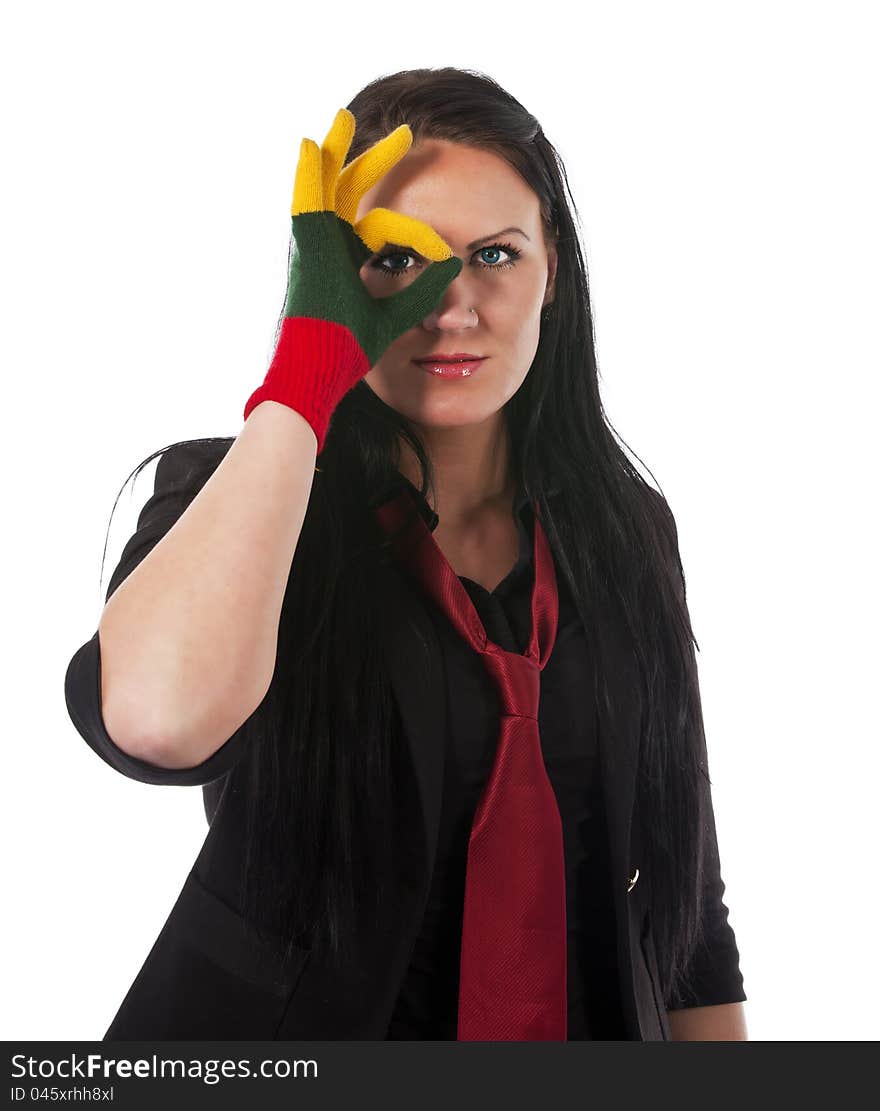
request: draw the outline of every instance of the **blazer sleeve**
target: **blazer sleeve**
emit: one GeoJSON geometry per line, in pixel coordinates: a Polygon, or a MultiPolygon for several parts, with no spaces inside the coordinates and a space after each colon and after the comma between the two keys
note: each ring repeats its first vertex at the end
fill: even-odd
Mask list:
{"type": "MultiPolygon", "coordinates": [[[[69,663],[65,678],[65,697],[68,713],[75,727],[93,751],[112,767],[130,778],[149,784],[204,785],[224,776],[241,757],[243,737],[241,728],[206,760],[190,769],[167,769],[130,756],[115,744],[107,732],[102,713],[100,640],[97,632],[79,648],[69,663]]],[[[127,542],[108,586],[106,600],[155,546],[184,512],[216,468],[233,441],[229,438],[211,441],[187,441],[169,448],[161,457],[156,470],[153,493],[141,511],[135,532],[127,542]]]]}
{"type": "MultiPolygon", "coordinates": [[[[735,933],[729,921],[729,909],[724,901],[725,887],[721,872],[719,850],[709,776],[708,757],[701,705],[698,704],[700,760],[707,777],[704,802],[704,868],[702,920],[703,938],[694,953],[686,971],[689,987],[679,982],[664,1002],[668,1010],[741,1002],[746,1000],[735,933]]],[[[675,519],[665,499],[659,498],[670,524],[673,543],[672,555],[676,580],[687,612],[685,579],[681,560],[675,519]]]]}

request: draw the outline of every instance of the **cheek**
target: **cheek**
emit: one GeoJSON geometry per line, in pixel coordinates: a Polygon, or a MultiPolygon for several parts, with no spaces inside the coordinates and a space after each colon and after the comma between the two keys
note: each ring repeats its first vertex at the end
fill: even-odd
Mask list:
{"type": "Polygon", "coordinates": [[[518,332],[529,333],[540,321],[541,291],[531,285],[527,288],[512,289],[492,307],[493,316],[502,321],[510,335],[518,332]]]}
{"type": "Polygon", "coordinates": [[[485,314],[488,333],[493,339],[498,341],[506,353],[519,361],[524,357],[530,362],[538,343],[540,332],[540,314],[544,288],[537,288],[533,282],[518,288],[510,288],[504,296],[490,306],[487,305],[485,314]]]}
{"type": "Polygon", "coordinates": [[[485,290],[484,303],[493,320],[502,321],[509,330],[521,330],[530,333],[533,323],[539,322],[542,303],[546,286],[546,271],[531,265],[526,269],[520,269],[510,276],[509,280],[498,278],[493,286],[485,290]]]}

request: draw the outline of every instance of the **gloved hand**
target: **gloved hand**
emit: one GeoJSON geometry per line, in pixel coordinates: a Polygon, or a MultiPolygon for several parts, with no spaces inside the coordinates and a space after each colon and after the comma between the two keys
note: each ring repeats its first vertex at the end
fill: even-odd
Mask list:
{"type": "Polygon", "coordinates": [[[309,138],[302,139],[291,210],[292,231],[296,248],[291,261],[285,314],[274,356],[263,384],[248,398],[243,419],[263,400],[276,400],[300,412],[315,430],[320,455],[332,412],[344,394],[367,373],[393,341],[416,324],[433,309],[464,264],[434,230],[422,221],[382,208],[373,208],[354,224],[359,200],[412,146],[412,131],[403,124],[358,156],[340,172],[355,131],[355,116],[345,108],[339,110],[321,148],[309,138]],[[358,273],[365,261],[389,242],[409,247],[433,262],[417,280],[392,296],[373,298],[358,273]]]}

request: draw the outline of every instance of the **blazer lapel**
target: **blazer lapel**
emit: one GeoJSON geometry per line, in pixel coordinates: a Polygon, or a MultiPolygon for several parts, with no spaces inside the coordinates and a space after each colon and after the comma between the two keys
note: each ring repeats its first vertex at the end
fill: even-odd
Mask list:
{"type": "Polygon", "coordinates": [[[630,843],[638,762],[642,701],[637,659],[622,620],[616,619],[604,606],[595,616],[597,637],[593,639],[599,653],[597,672],[606,679],[607,696],[603,693],[602,684],[597,682],[598,711],[600,726],[600,754],[615,891],[622,886],[625,894],[632,856],[637,846],[630,843]]]}
{"type": "Polygon", "coordinates": [[[441,808],[445,753],[446,709],[445,677],[440,642],[424,602],[404,573],[396,568],[388,568],[388,573],[394,575],[398,598],[390,636],[389,668],[391,681],[410,751],[421,804],[428,869],[434,864],[441,808]]]}
{"type": "Polygon", "coordinates": [[[608,692],[606,698],[597,682],[600,758],[605,804],[614,908],[617,925],[617,952],[622,1008],[626,1025],[632,1037],[642,1039],[642,1032],[638,1001],[635,994],[634,963],[638,955],[647,887],[651,882],[643,863],[640,827],[634,808],[641,725],[642,702],[637,659],[622,619],[603,606],[596,618],[598,674],[605,676],[608,692]]]}

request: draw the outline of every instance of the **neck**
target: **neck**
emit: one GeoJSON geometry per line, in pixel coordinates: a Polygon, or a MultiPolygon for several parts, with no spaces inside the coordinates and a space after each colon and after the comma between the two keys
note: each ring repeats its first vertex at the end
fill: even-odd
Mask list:
{"type": "MultiPolygon", "coordinates": [[[[481,424],[445,428],[415,426],[431,460],[434,473],[437,504],[430,507],[442,517],[445,524],[454,527],[465,524],[492,508],[512,508],[516,484],[510,468],[511,457],[507,421],[500,411],[481,424]]],[[[420,470],[415,456],[408,444],[404,443],[399,471],[416,486],[420,486],[420,470]]]]}

